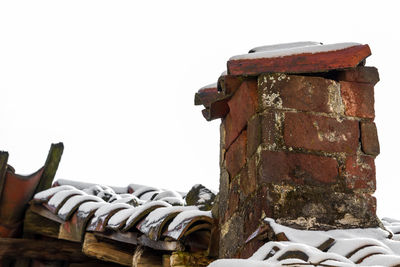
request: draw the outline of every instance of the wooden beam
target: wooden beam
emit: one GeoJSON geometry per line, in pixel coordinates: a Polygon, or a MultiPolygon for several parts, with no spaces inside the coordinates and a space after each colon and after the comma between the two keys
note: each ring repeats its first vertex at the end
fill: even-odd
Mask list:
{"type": "Polygon", "coordinates": [[[64,222],[63,220],[56,215],[54,214],[46,208],[41,205],[37,205],[35,204],[33,205],[32,205],[28,208],[31,210],[35,213],[39,214],[40,215],[56,222],[60,223],[60,224],[64,222]]]}
{"type": "Polygon", "coordinates": [[[148,248],[142,246],[138,246],[135,251],[134,256],[133,254],[132,265],[134,267],[159,267],[163,266],[163,255],[158,252],[148,248]]]}
{"type": "Polygon", "coordinates": [[[79,262],[91,260],[87,256],[82,253],[81,245],[76,243],[66,241],[58,240],[39,240],[27,239],[5,238],[0,238],[0,258],[26,258],[47,260],[52,261],[56,261],[60,260],[62,261],[79,262]]]}
{"type": "Polygon", "coordinates": [[[143,234],[139,238],[137,232],[112,232],[110,233],[94,233],[95,236],[99,238],[115,240],[116,241],[130,244],[135,245],[140,245],[148,247],[156,250],[165,251],[183,251],[185,247],[180,241],[165,241],[161,240],[155,241],[143,234]]]}
{"type": "Polygon", "coordinates": [[[44,170],[40,181],[36,189],[35,193],[42,191],[46,189],[50,188],[57,171],[63,152],[64,148],[63,143],[58,143],[56,144],[52,144],[47,158],[44,166],[44,170]]]}
{"type": "Polygon", "coordinates": [[[133,247],[129,247],[126,243],[122,248],[122,246],[118,246],[111,243],[105,242],[98,240],[94,234],[90,233],[86,233],[85,236],[82,250],[85,254],[89,256],[94,257],[100,260],[111,262],[126,266],[131,266],[133,257],[133,247]],[[128,251],[131,250],[131,252],[128,251]]]}
{"type": "Polygon", "coordinates": [[[182,251],[184,250],[184,246],[181,242],[177,241],[160,241],[162,240],[156,241],[152,240],[148,237],[146,235],[142,235],[136,240],[138,240],[138,244],[148,247],[158,250],[167,251],[182,251]]]}

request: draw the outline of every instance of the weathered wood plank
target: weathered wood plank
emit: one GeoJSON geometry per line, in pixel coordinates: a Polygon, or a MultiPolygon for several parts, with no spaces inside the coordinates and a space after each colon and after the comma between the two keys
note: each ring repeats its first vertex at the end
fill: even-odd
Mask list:
{"type": "Polygon", "coordinates": [[[58,240],[37,240],[27,239],[5,238],[0,238],[0,257],[15,258],[26,258],[39,259],[53,261],[58,261],[58,260],[74,262],[80,262],[90,260],[87,256],[82,253],[81,245],[76,243],[66,241],[58,240]]]}
{"type": "Polygon", "coordinates": [[[55,144],[52,144],[47,158],[44,167],[44,171],[42,175],[41,179],[36,189],[35,193],[42,191],[46,189],[50,188],[57,171],[63,152],[64,148],[63,143],[59,143],[55,144]]]}
{"type": "Polygon", "coordinates": [[[29,208],[26,213],[25,216],[23,230],[24,228],[24,234],[39,234],[45,236],[54,238],[58,238],[59,236],[60,228],[60,224],[57,222],[49,219],[37,214],[37,213],[33,212],[31,208],[29,208]]]}
{"type": "Polygon", "coordinates": [[[105,238],[113,240],[130,244],[135,245],[139,244],[138,243],[137,239],[138,233],[136,232],[119,232],[103,233],[99,233],[97,232],[93,235],[103,238],[105,238]]]}
{"type": "Polygon", "coordinates": [[[126,266],[131,266],[133,257],[133,248],[131,248],[131,252],[129,252],[129,248],[127,248],[126,243],[124,247],[115,245],[110,243],[101,241],[97,239],[95,235],[91,233],[86,233],[85,236],[82,250],[85,254],[89,256],[94,257],[100,260],[111,262],[126,266]]]}

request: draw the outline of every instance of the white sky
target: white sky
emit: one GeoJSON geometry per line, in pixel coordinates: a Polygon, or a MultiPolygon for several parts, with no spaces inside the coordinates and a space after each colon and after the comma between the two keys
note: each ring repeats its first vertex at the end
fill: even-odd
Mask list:
{"type": "Polygon", "coordinates": [[[194,94],[200,87],[216,81],[220,73],[226,69],[226,62],[229,57],[247,52],[250,48],[263,45],[299,41],[319,41],[325,43],[350,42],[369,43],[373,53],[366,65],[377,66],[382,80],[376,85],[376,117],[382,153],[376,160],[378,185],[377,192],[379,215],[400,218],[400,209],[398,209],[400,177],[397,167],[399,146],[398,137],[399,95],[398,71],[400,35],[398,31],[400,23],[396,1],[386,1],[384,5],[369,1],[335,1],[330,4],[325,1],[162,1],[78,1],[0,1],[0,149],[10,152],[9,162],[20,173],[31,173],[43,165],[51,142],[63,141],[66,148],[56,177],[115,185],[139,183],[186,191],[197,182],[218,190],[219,172],[218,158],[219,148],[219,121],[206,122],[201,115],[201,108],[193,105],[194,94]]]}

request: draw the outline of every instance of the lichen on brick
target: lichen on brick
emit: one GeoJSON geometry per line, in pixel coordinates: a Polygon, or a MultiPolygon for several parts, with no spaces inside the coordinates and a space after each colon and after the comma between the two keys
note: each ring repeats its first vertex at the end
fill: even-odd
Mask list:
{"type": "Polygon", "coordinates": [[[328,92],[328,106],[330,111],[334,113],[341,114],[343,115],[345,109],[340,92],[340,84],[336,82],[332,81],[332,85],[331,83],[327,88],[328,92]]]}

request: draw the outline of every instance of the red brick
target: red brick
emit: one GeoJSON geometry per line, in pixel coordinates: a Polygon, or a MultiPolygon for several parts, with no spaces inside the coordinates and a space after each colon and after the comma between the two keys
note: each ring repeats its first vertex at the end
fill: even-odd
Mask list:
{"type": "Polygon", "coordinates": [[[379,155],[380,151],[379,141],[378,138],[377,129],[375,123],[371,122],[362,122],[360,123],[361,135],[361,139],[362,149],[364,153],[370,155],[375,156],[379,155]]]}
{"type": "Polygon", "coordinates": [[[248,121],[256,112],[256,105],[258,104],[257,95],[257,84],[256,80],[250,80],[242,83],[238,90],[235,93],[228,103],[229,107],[229,112],[225,120],[226,140],[226,148],[228,148],[246,126],[248,121]]]}
{"type": "Polygon", "coordinates": [[[355,154],[357,150],[359,142],[359,125],[357,121],[351,120],[347,120],[339,121],[333,118],[303,113],[285,113],[284,126],[284,140],[286,145],[290,147],[303,148],[313,150],[329,152],[345,152],[351,154],[355,154]]]}
{"type": "Polygon", "coordinates": [[[361,66],[359,67],[353,68],[341,71],[338,72],[337,77],[338,80],[343,81],[353,82],[368,83],[372,85],[374,85],[380,80],[378,70],[374,67],[367,67],[361,66]]]}
{"type": "Polygon", "coordinates": [[[338,176],[338,162],[333,158],[319,156],[308,154],[279,151],[263,151],[261,157],[260,182],[264,182],[268,183],[275,182],[285,182],[299,184],[309,184],[314,185],[336,183],[338,176]]]}
{"type": "Polygon", "coordinates": [[[344,174],[347,188],[352,189],[359,189],[366,190],[372,194],[376,189],[376,179],[374,159],[372,157],[359,155],[361,156],[347,156],[345,164],[345,172],[344,174]]]}
{"type": "Polygon", "coordinates": [[[247,132],[245,129],[235,141],[229,148],[225,154],[226,166],[232,180],[236,175],[237,175],[246,162],[246,158],[247,136],[247,132]]]}
{"type": "Polygon", "coordinates": [[[258,80],[260,92],[260,105],[264,108],[272,107],[277,108],[287,108],[302,111],[311,111],[329,113],[342,113],[343,109],[340,96],[340,84],[332,80],[316,77],[290,75],[278,73],[268,74],[260,75],[258,80]]]}
{"type": "Polygon", "coordinates": [[[345,105],[345,114],[349,116],[359,117],[364,118],[374,119],[375,115],[374,106],[374,86],[371,84],[364,83],[350,82],[340,81],[341,88],[341,92],[343,101],[345,105]]]}

